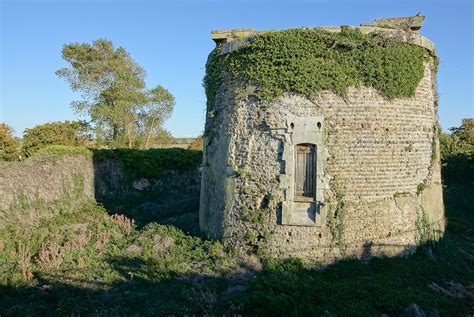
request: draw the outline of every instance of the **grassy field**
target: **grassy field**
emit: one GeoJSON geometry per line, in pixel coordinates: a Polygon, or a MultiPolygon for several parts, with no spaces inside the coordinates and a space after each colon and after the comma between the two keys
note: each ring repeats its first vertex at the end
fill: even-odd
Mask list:
{"type": "Polygon", "coordinates": [[[0,316],[89,316],[168,315],[256,315],[305,316],[309,315],[344,316],[361,316],[400,315],[412,304],[417,304],[426,314],[446,316],[466,316],[474,313],[474,189],[472,183],[450,181],[444,191],[448,224],[446,234],[441,241],[421,247],[414,255],[404,258],[390,258],[374,259],[367,263],[354,260],[340,262],[324,269],[307,269],[296,259],[277,261],[273,259],[260,259],[235,250],[225,250],[220,243],[203,239],[198,236],[196,211],[140,227],[135,226],[132,219],[117,215],[112,215],[101,206],[91,202],[74,211],[62,212],[47,220],[30,218],[11,221],[0,233],[0,316]]]}

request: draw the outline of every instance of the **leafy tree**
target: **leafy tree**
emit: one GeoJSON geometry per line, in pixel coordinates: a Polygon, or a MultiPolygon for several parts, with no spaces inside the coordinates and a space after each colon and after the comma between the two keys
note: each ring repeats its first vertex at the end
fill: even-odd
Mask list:
{"type": "Polygon", "coordinates": [[[141,106],[138,110],[138,123],[142,128],[142,135],[145,140],[143,147],[147,150],[152,144],[153,138],[156,142],[162,140],[165,142],[171,141],[172,138],[169,132],[161,128],[165,120],[171,116],[175,103],[175,99],[173,95],[163,87],[158,85],[158,86],[150,90],[148,96],[149,102],[141,106]]]}
{"type": "Polygon", "coordinates": [[[140,134],[137,140],[136,145],[137,148],[145,149],[154,148],[162,146],[171,144],[174,142],[174,138],[168,130],[162,128],[158,128],[153,131],[152,136],[145,134],[140,134]]]}
{"type": "Polygon", "coordinates": [[[441,161],[445,167],[443,170],[443,179],[448,180],[465,181],[472,182],[474,179],[474,141],[470,136],[469,131],[469,120],[465,119],[460,127],[451,128],[452,134],[442,134],[440,137],[440,143],[441,161]]]}
{"type": "Polygon", "coordinates": [[[112,42],[104,39],[100,39],[91,43],[76,43],[64,45],[62,52],[63,58],[70,64],[70,68],[63,68],[56,71],[58,76],[66,79],[74,91],[81,91],[83,100],[72,102],[72,107],[77,113],[89,115],[95,125],[97,139],[99,143],[104,141],[110,145],[118,147],[125,146],[131,148],[136,146],[141,136],[146,135],[144,146],[148,147],[153,135],[170,115],[174,106],[174,97],[164,88],[159,86],[147,91],[144,81],[145,72],[131,57],[123,47],[114,48],[112,42]]]}
{"type": "Polygon", "coordinates": [[[62,122],[58,121],[35,126],[35,127],[29,129],[25,129],[23,137],[23,151],[26,156],[30,156],[40,149],[50,145],[59,145],[78,146],[85,145],[88,141],[90,139],[88,134],[89,130],[88,124],[84,121],[64,121],[62,122]]]}
{"type": "Polygon", "coordinates": [[[11,127],[4,123],[0,123],[0,161],[14,161],[18,159],[20,153],[19,148],[19,144],[13,136],[13,131],[11,127]]]}
{"type": "Polygon", "coordinates": [[[450,129],[455,136],[459,137],[459,139],[466,142],[474,145],[474,119],[463,119],[460,127],[454,127],[450,129]]]}

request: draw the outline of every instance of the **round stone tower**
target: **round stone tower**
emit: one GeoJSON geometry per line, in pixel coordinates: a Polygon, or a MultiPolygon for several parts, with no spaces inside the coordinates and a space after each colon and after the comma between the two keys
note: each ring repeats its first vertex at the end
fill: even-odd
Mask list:
{"type": "Polygon", "coordinates": [[[221,239],[227,244],[251,248],[262,254],[279,257],[298,257],[311,262],[330,262],[342,257],[362,257],[405,254],[413,251],[418,244],[441,237],[444,230],[444,214],[439,158],[436,77],[437,61],[434,44],[418,33],[424,16],[375,20],[357,27],[325,27],[275,31],[257,31],[246,29],[211,32],[217,48],[209,55],[204,82],[208,101],[204,143],[200,213],[200,228],[209,237],[221,239]]]}

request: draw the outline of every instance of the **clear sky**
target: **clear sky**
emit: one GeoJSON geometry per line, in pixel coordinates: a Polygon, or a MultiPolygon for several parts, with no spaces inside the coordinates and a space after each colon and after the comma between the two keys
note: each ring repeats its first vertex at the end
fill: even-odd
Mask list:
{"type": "Polygon", "coordinates": [[[330,25],[358,25],[363,22],[370,22],[376,18],[415,15],[420,12],[427,17],[421,31],[436,44],[441,61],[438,76],[438,87],[440,98],[440,118],[443,129],[459,125],[462,118],[474,117],[473,90],[474,63],[473,58],[473,2],[469,0],[389,0],[303,1],[166,1],[114,0],[81,1],[1,0],[1,57],[0,120],[12,126],[20,136],[25,128],[50,121],[78,119],[69,106],[72,100],[79,99],[78,95],[73,94],[65,81],[55,76],[55,69],[67,66],[61,57],[62,45],[72,42],[90,42],[98,37],[112,40],[115,45],[124,47],[147,72],[146,82],[149,87],[160,84],[167,88],[176,98],[177,103],[172,117],[164,125],[177,137],[191,137],[202,133],[205,117],[205,95],[201,84],[207,55],[215,47],[210,37],[210,30],[234,28],[277,29],[330,25]]]}

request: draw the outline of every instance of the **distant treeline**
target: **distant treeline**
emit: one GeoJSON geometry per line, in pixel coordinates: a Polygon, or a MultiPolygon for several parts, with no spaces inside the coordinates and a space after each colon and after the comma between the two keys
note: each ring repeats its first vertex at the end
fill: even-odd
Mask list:
{"type": "MultiPolygon", "coordinates": [[[[105,143],[95,137],[91,127],[86,121],[57,121],[38,125],[32,128],[26,128],[21,139],[13,136],[13,129],[5,123],[0,123],[0,161],[14,161],[23,159],[32,155],[39,150],[50,145],[83,146],[94,148],[116,148],[125,147],[124,145],[112,143],[105,143]]],[[[175,142],[171,134],[167,130],[162,130],[161,133],[148,137],[137,138],[132,148],[141,149],[150,148],[169,145],[175,142]]]]}
{"type": "MultiPolygon", "coordinates": [[[[22,138],[14,137],[12,128],[4,123],[0,123],[0,161],[17,161],[31,156],[38,151],[51,145],[75,146],[93,148],[106,148],[110,149],[127,147],[123,145],[112,143],[103,143],[95,137],[91,127],[86,121],[58,121],[39,125],[25,129],[22,138]]],[[[202,149],[202,140],[200,137],[196,138],[173,138],[171,134],[166,130],[162,130],[161,132],[149,138],[143,139],[137,138],[133,146],[134,149],[144,149],[162,147],[168,147],[174,144],[184,145],[184,147],[198,150],[202,149]]]]}

